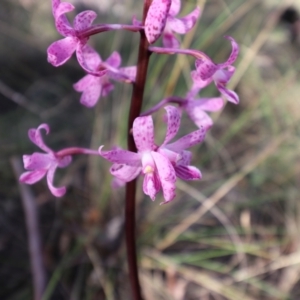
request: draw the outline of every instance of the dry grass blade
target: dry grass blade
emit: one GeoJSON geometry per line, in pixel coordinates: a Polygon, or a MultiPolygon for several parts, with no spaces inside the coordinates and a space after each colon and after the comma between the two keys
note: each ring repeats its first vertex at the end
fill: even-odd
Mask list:
{"type": "Polygon", "coordinates": [[[210,291],[214,292],[221,295],[227,299],[234,300],[240,299],[247,300],[256,300],[251,297],[246,295],[235,287],[229,286],[224,283],[219,279],[215,279],[209,275],[204,272],[198,270],[194,270],[188,267],[178,265],[171,260],[167,257],[155,251],[147,251],[145,254],[153,260],[153,263],[159,268],[167,266],[174,268],[175,271],[184,278],[201,286],[202,286],[210,291]]]}
{"type": "Polygon", "coordinates": [[[248,174],[253,171],[256,167],[274,153],[281,144],[289,135],[288,133],[285,133],[280,136],[269,143],[262,152],[255,157],[243,167],[240,171],[235,174],[229,179],[212,195],[206,199],[205,204],[199,207],[195,212],[191,214],[185,219],[171,230],[164,239],[157,243],[156,247],[160,250],[164,249],[174,243],[180,234],[181,234],[186,230],[193,224],[197,222],[200,218],[214,206],[233,188],[237,185],[237,183],[241,180],[248,174]]]}
{"type": "Polygon", "coordinates": [[[235,280],[238,281],[243,281],[253,277],[255,277],[266,273],[273,272],[280,269],[295,265],[300,264],[300,252],[295,252],[289,255],[278,257],[277,259],[269,264],[262,267],[254,266],[252,268],[238,271],[234,276],[235,280]]]}

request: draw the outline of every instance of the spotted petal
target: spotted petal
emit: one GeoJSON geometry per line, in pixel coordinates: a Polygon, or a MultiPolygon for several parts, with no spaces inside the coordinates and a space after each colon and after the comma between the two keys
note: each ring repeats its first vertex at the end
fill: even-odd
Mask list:
{"type": "Polygon", "coordinates": [[[178,131],[180,126],[181,113],[180,112],[176,107],[172,106],[167,106],[165,107],[164,107],[166,111],[166,115],[167,129],[165,139],[162,145],[164,145],[174,138],[178,131]]]}
{"type": "Polygon", "coordinates": [[[100,77],[106,74],[107,70],[106,69],[102,69],[98,70],[93,68],[94,64],[96,64],[97,60],[96,56],[94,55],[94,51],[90,52],[92,48],[85,44],[85,41],[80,41],[77,45],[76,51],[77,59],[81,67],[88,73],[92,75],[100,77]],[[93,63],[90,62],[93,61],[93,63]]]}
{"type": "Polygon", "coordinates": [[[202,128],[187,135],[179,139],[175,142],[167,145],[165,147],[176,152],[180,152],[201,142],[204,140],[207,128],[202,127],[202,128]]]}
{"type": "Polygon", "coordinates": [[[209,59],[197,59],[195,63],[196,69],[198,74],[202,80],[206,80],[213,76],[214,73],[218,70],[218,66],[215,64],[209,59]]]}
{"type": "Polygon", "coordinates": [[[93,76],[94,75],[87,75],[81,79],[76,83],[73,86],[75,90],[82,93],[80,100],[80,103],[86,106],[87,107],[91,107],[95,106],[101,95],[102,87],[101,81],[100,83],[101,78],[93,76]]]}
{"type": "Polygon", "coordinates": [[[56,28],[58,32],[62,35],[66,37],[67,36],[73,35],[74,37],[74,30],[71,26],[66,16],[64,15],[67,13],[74,10],[76,8],[70,3],[64,2],[59,4],[53,13],[54,15],[56,28]]]}
{"type": "Polygon", "coordinates": [[[144,117],[140,117],[136,118],[133,124],[133,135],[136,146],[138,150],[138,151],[153,150],[155,145],[154,144],[154,130],[153,121],[151,116],[148,116],[144,117]]]}
{"type": "Polygon", "coordinates": [[[89,27],[97,16],[97,14],[93,11],[89,10],[79,13],[74,19],[74,29],[77,31],[81,31],[89,27]]]}
{"type": "Polygon", "coordinates": [[[124,164],[113,164],[111,168],[110,167],[110,172],[112,175],[125,182],[129,182],[136,178],[140,173],[142,168],[141,167],[140,163],[135,166],[132,166],[124,164]]]}
{"type": "Polygon", "coordinates": [[[67,37],[65,38],[57,41],[53,43],[48,47],[47,52],[48,58],[48,62],[57,67],[65,63],[72,55],[75,51],[76,50],[77,42],[76,38],[72,37],[67,37]]]}
{"type": "Polygon", "coordinates": [[[161,185],[163,191],[163,195],[165,200],[164,203],[170,202],[170,201],[174,199],[176,195],[175,191],[176,187],[175,188],[176,176],[175,171],[170,161],[162,155],[160,153],[154,152],[153,151],[152,155],[156,165],[161,185]]]}
{"type": "Polygon", "coordinates": [[[223,64],[218,64],[218,66],[223,68],[229,66],[234,63],[237,58],[237,57],[239,53],[239,47],[235,40],[231,37],[229,36],[225,36],[226,39],[230,40],[232,46],[232,50],[230,55],[226,62],[222,63],[223,64]]]}
{"type": "Polygon", "coordinates": [[[153,0],[148,11],[145,21],[145,34],[149,43],[151,44],[153,43],[159,38],[163,31],[165,27],[172,0],[153,0]]]}
{"type": "Polygon", "coordinates": [[[119,164],[124,164],[133,166],[137,166],[141,159],[140,154],[125,150],[119,148],[108,151],[104,151],[102,150],[103,146],[102,145],[99,149],[99,151],[100,155],[109,161],[112,162],[119,164]]]}
{"type": "Polygon", "coordinates": [[[176,176],[182,179],[183,180],[198,180],[202,178],[202,175],[199,169],[193,166],[185,166],[181,165],[175,167],[176,176]]]}

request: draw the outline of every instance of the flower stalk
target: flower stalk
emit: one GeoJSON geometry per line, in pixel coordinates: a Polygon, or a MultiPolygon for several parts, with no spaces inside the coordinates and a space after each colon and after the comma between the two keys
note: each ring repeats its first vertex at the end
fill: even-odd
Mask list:
{"type": "MultiPolygon", "coordinates": [[[[141,300],[142,298],[138,274],[135,234],[135,227],[136,183],[136,178],[134,180],[126,184],[125,222],[125,230],[127,254],[130,281],[134,300],[141,300]]],[[[128,150],[131,151],[136,152],[137,150],[131,131],[134,121],[140,114],[142,106],[143,97],[146,81],[149,59],[151,54],[148,49],[149,45],[144,31],[140,30],[140,35],[139,52],[138,56],[136,81],[133,86],[131,101],[128,120],[128,137],[127,135],[128,150]]],[[[150,0],[145,0],[143,14],[143,23],[144,25],[148,10],[152,1],[150,0]]]]}

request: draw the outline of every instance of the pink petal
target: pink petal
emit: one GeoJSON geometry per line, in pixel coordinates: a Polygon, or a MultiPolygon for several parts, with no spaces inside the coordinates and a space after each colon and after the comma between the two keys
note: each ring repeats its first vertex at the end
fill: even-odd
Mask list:
{"type": "Polygon", "coordinates": [[[163,46],[167,48],[180,48],[180,43],[178,39],[177,39],[173,33],[164,31],[163,36],[163,46]]]}
{"type": "Polygon", "coordinates": [[[152,201],[155,200],[156,195],[159,191],[161,188],[161,184],[157,174],[155,173],[148,173],[147,175],[146,173],[143,182],[143,189],[144,193],[150,197],[152,201]]]}
{"type": "Polygon", "coordinates": [[[167,158],[171,162],[175,164],[181,159],[181,158],[180,154],[176,152],[170,150],[165,147],[160,146],[157,150],[157,152],[161,154],[167,158]]]}
{"type": "Polygon", "coordinates": [[[140,173],[142,168],[140,164],[136,166],[131,166],[123,164],[113,164],[111,168],[110,167],[110,172],[111,174],[124,182],[129,182],[136,178],[140,173]]]}
{"type": "Polygon", "coordinates": [[[74,10],[75,8],[71,3],[63,2],[64,3],[60,3],[54,13],[55,20],[55,24],[58,32],[62,35],[66,37],[67,36],[75,36],[75,34],[74,30],[71,26],[66,16],[64,15],[67,13],[74,10]]]}
{"type": "Polygon", "coordinates": [[[203,60],[204,59],[199,59],[195,61],[196,70],[201,79],[202,80],[206,80],[213,76],[214,73],[218,70],[218,66],[215,65],[211,60],[207,59],[203,60]]]}
{"type": "Polygon", "coordinates": [[[40,148],[46,152],[50,153],[54,153],[53,152],[48,146],[46,146],[44,142],[41,134],[41,130],[44,129],[46,132],[47,135],[50,131],[49,125],[47,124],[40,124],[37,129],[35,129],[33,128],[28,131],[28,136],[30,140],[40,148]]]}
{"type": "Polygon", "coordinates": [[[201,174],[200,170],[195,167],[191,166],[185,166],[181,165],[175,167],[176,176],[184,180],[197,180],[202,178],[202,174],[201,174]]]}
{"type": "Polygon", "coordinates": [[[191,30],[193,28],[197,21],[200,15],[200,10],[198,7],[189,14],[182,18],[173,18],[169,17],[167,23],[168,21],[168,26],[175,32],[180,34],[184,34],[191,30]]]}
{"type": "Polygon", "coordinates": [[[97,14],[93,11],[89,10],[79,13],[74,19],[74,29],[77,31],[81,31],[89,27],[97,16],[97,14]]]}
{"type": "Polygon", "coordinates": [[[222,109],[224,105],[224,102],[222,98],[221,97],[217,97],[215,98],[203,98],[192,100],[188,102],[188,106],[192,106],[197,107],[203,110],[213,112],[218,111],[222,109]]]}
{"type": "Polygon", "coordinates": [[[168,144],[167,143],[171,140],[172,140],[177,133],[179,129],[180,126],[181,116],[180,110],[173,106],[167,106],[165,107],[164,107],[166,111],[166,115],[167,129],[165,139],[162,145],[168,144]]]}
{"type": "Polygon", "coordinates": [[[137,166],[138,162],[140,162],[141,158],[140,154],[121,149],[115,149],[108,151],[102,151],[102,146],[101,146],[98,151],[99,151],[100,155],[109,161],[112,162],[119,164],[124,164],[133,166],[137,166]]]}
{"type": "Polygon", "coordinates": [[[229,82],[235,71],[235,67],[231,66],[228,66],[227,69],[221,69],[217,70],[213,76],[213,80],[220,83],[227,84],[229,82]]]}
{"type": "Polygon", "coordinates": [[[54,196],[59,197],[63,196],[66,192],[66,188],[64,187],[57,188],[53,186],[53,182],[54,176],[56,169],[57,166],[55,165],[48,170],[47,175],[47,183],[49,188],[51,192],[54,196]]]}
{"type": "Polygon", "coordinates": [[[55,163],[55,159],[50,155],[48,154],[35,152],[31,155],[23,155],[23,161],[24,167],[26,170],[30,170],[47,169],[51,166],[51,164],[55,163]]]}
{"type": "Polygon", "coordinates": [[[121,73],[121,69],[109,70],[108,68],[107,72],[107,76],[112,79],[116,81],[127,82],[132,82],[122,71],[121,73]]]}
{"type": "Polygon", "coordinates": [[[163,191],[163,195],[166,203],[172,200],[173,200],[176,195],[175,190],[176,176],[175,171],[170,161],[162,155],[161,154],[156,152],[152,152],[152,155],[156,165],[161,185],[163,191]]]}
{"type": "Polygon", "coordinates": [[[171,6],[169,11],[169,15],[172,16],[176,16],[179,12],[181,8],[181,0],[172,0],[171,6]]]}
{"type": "Polygon", "coordinates": [[[229,36],[225,36],[225,38],[231,41],[232,49],[232,51],[229,57],[226,62],[218,65],[218,66],[223,68],[229,66],[234,63],[239,53],[239,47],[235,40],[231,37],[229,36]]]}
{"type": "MultiPolygon", "coordinates": [[[[108,81],[107,81],[102,80],[102,82],[104,81],[104,83],[102,83],[102,89],[101,95],[104,97],[108,95],[114,88],[114,85],[108,81]]],[[[104,77],[106,77],[105,75],[104,77]]],[[[103,80],[103,77],[102,78],[103,80]]]]}
{"type": "Polygon", "coordinates": [[[118,68],[121,64],[121,58],[120,54],[116,51],[114,51],[107,59],[105,62],[107,64],[115,68],[118,68]]]}
{"type": "Polygon", "coordinates": [[[193,71],[192,70],[191,75],[193,82],[193,84],[190,90],[187,94],[186,97],[189,98],[193,98],[198,94],[200,90],[210,84],[212,81],[213,80],[212,77],[209,78],[205,80],[202,80],[200,76],[197,72],[198,71],[193,71]]]}
{"type": "Polygon", "coordinates": [[[167,19],[169,10],[172,2],[172,0],[153,0],[148,11],[145,21],[145,34],[149,43],[151,44],[153,43],[159,38],[163,31],[166,24],[167,19]]]}
{"type": "Polygon", "coordinates": [[[221,83],[216,83],[216,86],[222,95],[229,101],[235,104],[238,104],[239,102],[239,97],[234,91],[227,89],[225,85],[221,83]]]}
{"type": "Polygon", "coordinates": [[[80,99],[80,103],[86,106],[87,107],[91,107],[95,106],[101,95],[102,87],[101,78],[93,76],[94,75],[87,75],[73,85],[74,89],[79,92],[83,92],[80,99]]]}
{"type": "Polygon", "coordinates": [[[61,2],[60,0],[52,0],[52,12],[55,19],[55,13],[58,7],[61,2]]]}
{"type": "Polygon", "coordinates": [[[47,172],[47,169],[41,169],[33,171],[25,172],[22,174],[21,175],[19,179],[20,182],[28,184],[33,184],[40,180],[44,177],[47,172]]]}
{"type": "Polygon", "coordinates": [[[95,55],[94,54],[90,52],[92,48],[85,44],[84,41],[80,41],[77,45],[76,51],[77,59],[81,67],[88,73],[92,75],[100,77],[105,75],[107,71],[106,69],[102,69],[98,70],[90,67],[91,63],[91,60],[94,60],[92,64],[96,63],[97,60],[95,55]],[[90,55],[92,55],[92,59],[91,57],[90,55]]]}
{"type": "Polygon", "coordinates": [[[201,109],[197,107],[192,108],[194,109],[186,109],[187,113],[192,121],[195,123],[198,128],[207,128],[207,129],[212,127],[213,123],[212,119],[210,117],[206,112],[201,109]]]}
{"type": "Polygon", "coordinates": [[[48,62],[57,67],[63,64],[71,57],[75,50],[77,45],[77,39],[73,37],[67,37],[65,38],[57,41],[53,43],[48,47],[47,52],[48,58],[48,62]]]}
{"type": "Polygon", "coordinates": [[[180,152],[199,143],[200,143],[204,140],[206,133],[207,128],[202,127],[202,128],[187,135],[179,139],[175,142],[171,144],[166,145],[165,147],[171,150],[176,152],[180,152]]]}
{"type": "Polygon", "coordinates": [[[190,151],[184,150],[182,151],[181,151],[179,155],[180,155],[181,158],[178,160],[176,165],[178,166],[179,165],[187,166],[190,165],[191,160],[192,156],[192,153],[190,151]]]}
{"type": "Polygon", "coordinates": [[[72,159],[72,157],[70,156],[63,156],[65,157],[59,158],[57,160],[58,167],[63,168],[67,166],[71,163],[72,159]]]}
{"type": "Polygon", "coordinates": [[[151,116],[147,116],[145,117],[139,117],[134,120],[133,127],[133,135],[136,146],[139,152],[140,151],[150,150],[154,149],[154,130],[153,121],[151,116]]]}
{"type": "Polygon", "coordinates": [[[130,66],[128,67],[120,68],[119,71],[122,75],[123,78],[127,78],[129,82],[135,82],[136,77],[137,67],[135,66],[130,66]]]}
{"type": "Polygon", "coordinates": [[[90,46],[86,44],[82,47],[82,57],[85,62],[86,65],[90,70],[97,71],[97,70],[101,65],[102,61],[100,55],[90,46]]]}

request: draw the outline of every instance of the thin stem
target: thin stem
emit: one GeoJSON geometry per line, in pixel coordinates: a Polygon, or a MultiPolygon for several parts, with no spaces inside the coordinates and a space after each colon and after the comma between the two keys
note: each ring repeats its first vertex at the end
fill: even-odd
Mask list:
{"type": "Polygon", "coordinates": [[[100,155],[98,151],[90,149],[77,147],[69,147],[71,148],[66,148],[59,151],[55,153],[57,157],[62,157],[72,155],[84,154],[89,155],[100,155]]]}
{"type": "Polygon", "coordinates": [[[200,51],[193,49],[185,49],[171,48],[157,47],[151,46],[150,48],[149,46],[149,51],[154,52],[158,54],[166,54],[170,55],[175,54],[181,54],[190,55],[196,58],[197,59],[203,59],[211,61],[211,59],[204,53],[200,51]]]}
{"type": "Polygon", "coordinates": [[[78,33],[78,37],[81,38],[87,37],[103,32],[115,30],[125,30],[133,32],[137,32],[143,29],[143,26],[132,25],[122,24],[95,24],[97,25],[93,25],[82,31],[78,33]]]}
{"type": "MultiPolygon", "coordinates": [[[[129,271],[130,282],[133,295],[133,300],[142,300],[141,290],[138,275],[137,257],[136,253],[135,236],[135,205],[136,183],[136,179],[126,184],[126,194],[125,217],[125,232],[126,238],[127,256],[129,271]]],[[[139,115],[141,111],[144,91],[146,82],[147,72],[150,55],[151,54],[148,50],[149,44],[143,30],[141,30],[137,68],[137,72],[136,81],[133,87],[131,102],[128,121],[128,150],[136,152],[137,150],[132,136],[130,132],[134,121],[139,115]]],[[[143,25],[145,20],[148,10],[152,0],[145,0],[143,15],[143,25]]]]}
{"type": "Polygon", "coordinates": [[[139,115],[142,117],[142,116],[146,116],[150,115],[155,112],[159,110],[160,108],[169,103],[175,103],[179,105],[179,106],[184,104],[185,102],[186,104],[187,99],[179,97],[171,96],[173,97],[169,97],[165,98],[162,100],[157,104],[151,108],[147,111],[146,111],[139,115]]]}

